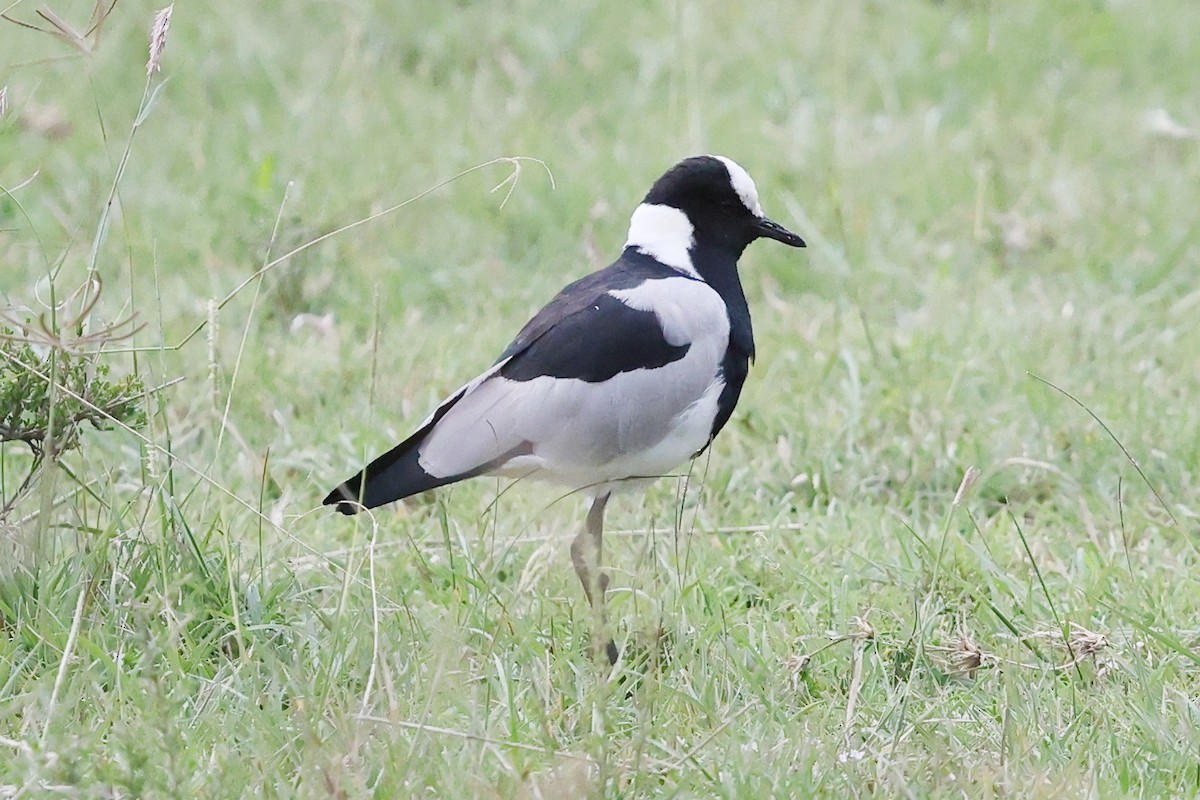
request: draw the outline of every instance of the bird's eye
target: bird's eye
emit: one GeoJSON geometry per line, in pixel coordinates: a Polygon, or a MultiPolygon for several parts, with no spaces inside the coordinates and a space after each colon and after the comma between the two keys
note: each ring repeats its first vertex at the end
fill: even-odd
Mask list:
{"type": "Polygon", "coordinates": [[[720,206],[722,212],[728,215],[735,215],[739,212],[741,204],[731,199],[725,199],[721,201],[720,206]]]}

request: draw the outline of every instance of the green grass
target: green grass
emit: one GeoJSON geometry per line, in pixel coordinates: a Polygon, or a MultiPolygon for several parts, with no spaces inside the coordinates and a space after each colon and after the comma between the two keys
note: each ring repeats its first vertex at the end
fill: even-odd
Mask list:
{"type": "MultiPolygon", "coordinates": [[[[50,37],[0,21],[0,85],[9,87],[0,136],[0,234],[0,300],[19,321],[83,283],[93,258],[104,285],[93,326],[137,316],[140,333],[105,349],[114,376],[135,372],[151,387],[183,379],[146,398],[147,428],[93,432],[0,525],[6,552],[0,592],[0,797],[383,797],[1192,796],[1200,793],[1199,351],[1200,143],[1146,129],[1151,108],[1200,129],[1194,41],[1198,4],[1094,2],[420,3],[179,4],[148,113],[129,142],[147,86],[143,67],[153,4],[120,2],[90,57],[50,37]],[[588,615],[566,553],[584,507],[552,488],[480,480],[350,521],[317,506],[325,490],[410,430],[443,395],[489,364],[524,320],[560,286],[615,256],[630,212],[652,180],[679,157],[709,150],[734,157],[755,175],[767,212],[808,239],[806,252],[757,244],[742,261],[760,352],[735,418],[690,477],[611,504],[606,559],[613,569],[612,615],[629,659],[611,676],[587,658],[588,615]],[[216,312],[211,306],[276,257],[493,158],[518,155],[543,159],[555,178],[527,162],[509,202],[489,190],[512,171],[505,163],[479,170],[382,218],[328,238],[263,273],[216,312]],[[332,315],[331,325],[291,327],[298,314],[332,315]],[[118,190],[104,237],[95,237],[114,180],[118,190]],[[954,505],[966,469],[983,472],[954,505]],[[27,543],[47,545],[31,566],[27,543]]],[[[29,452],[11,443],[1,449],[3,501],[17,488],[29,452]]],[[[91,4],[61,0],[53,10],[80,25],[91,4]]],[[[38,21],[28,1],[8,14],[38,21]]]]}

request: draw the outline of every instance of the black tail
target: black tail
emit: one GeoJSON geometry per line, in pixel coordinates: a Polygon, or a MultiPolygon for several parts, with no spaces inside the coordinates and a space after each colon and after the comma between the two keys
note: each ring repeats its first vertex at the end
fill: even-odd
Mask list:
{"type": "Polygon", "coordinates": [[[335,505],[338,512],[350,515],[470,477],[478,472],[440,477],[429,474],[419,463],[420,446],[428,434],[447,412],[462,398],[468,387],[463,387],[440,405],[431,417],[413,434],[394,448],[374,460],[356,475],[345,481],[328,494],[323,501],[323,505],[335,505]]]}
{"type": "Polygon", "coordinates": [[[344,514],[350,515],[460,480],[463,476],[435,477],[424,470],[419,463],[419,446],[427,430],[422,431],[376,459],[356,475],[342,483],[325,497],[323,504],[336,506],[336,510],[344,514]]]}

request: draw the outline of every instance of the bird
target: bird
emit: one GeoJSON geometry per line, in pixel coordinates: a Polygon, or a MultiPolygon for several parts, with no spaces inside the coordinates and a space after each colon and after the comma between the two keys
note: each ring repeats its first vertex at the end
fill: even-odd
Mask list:
{"type": "Polygon", "coordinates": [[[746,246],[763,237],[794,247],[805,247],[803,238],[764,216],[755,183],[744,168],[724,156],[704,155],[682,159],[657,179],[631,216],[626,242],[615,262],[567,285],[530,319],[492,365],[449,396],[407,438],[331,491],[322,503],[349,515],[483,474],[548,480],[584,494],[591,501],[584,525],[570,544],[573,565],[593,614],[592,654],[616,665],[620,651],[606,631],[604,605],[609,579],[602,566],[603,517],[611,495],[642,489],[705,451],[731,417],[756,353],[750,311],[737,269],[746,246]]]}

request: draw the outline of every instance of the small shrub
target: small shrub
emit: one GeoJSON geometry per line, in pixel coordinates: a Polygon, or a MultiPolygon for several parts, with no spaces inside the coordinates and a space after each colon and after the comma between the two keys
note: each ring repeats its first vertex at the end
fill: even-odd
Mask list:
{"type": "Polygon", "coordinates": [[[137,429],[145,426],[146,418],[141,401],[145,389],[142,380],[134,374],[113,378],[103,352],[98,349],[76,349],[59,342],[40,341],[7,328],[0,328],[0,457],[8,467],[14,460],[8,451],[9,443],[24,443],[33,454],[16,489],[3,488],[6,492],[0,505],[1,522],[32,488],[43,467],[56,463],[63,455],[81,447],[81,431],[87,423],[98,429],[106,429],[118,424],[137,429]]]}

